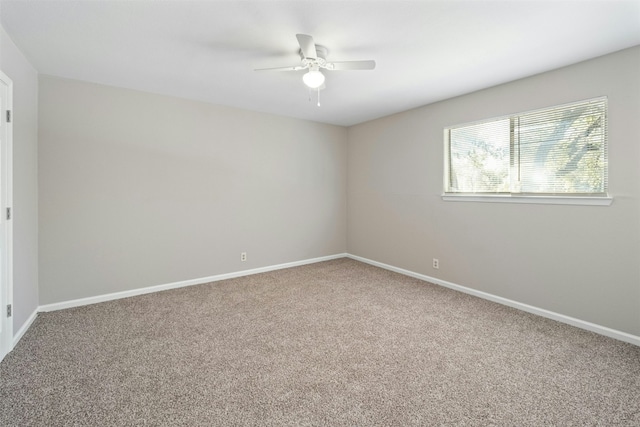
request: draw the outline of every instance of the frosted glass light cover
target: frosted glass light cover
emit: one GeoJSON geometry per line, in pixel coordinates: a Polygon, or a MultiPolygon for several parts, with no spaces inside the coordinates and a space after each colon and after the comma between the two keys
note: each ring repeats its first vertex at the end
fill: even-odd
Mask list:
{"type": "Polygon", "coordinates": [[[317,70],[310,70],[309,72],[303,75],[303,82],[310,88],[315,89],[319,87],[323,84],[325,80],[325,76],[321,72],[317,70]]]}

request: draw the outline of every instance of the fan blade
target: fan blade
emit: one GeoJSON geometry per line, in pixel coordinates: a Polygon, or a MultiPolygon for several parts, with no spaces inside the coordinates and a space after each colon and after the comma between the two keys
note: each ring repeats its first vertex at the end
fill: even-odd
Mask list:
{"type": "Polygon", "coordinates": [[[329,63],[327,65],[327,69],[334,70],[370,70],[375,69],[376,64],[374,60],[364,60],[360,61],[341,61],[329,63]]]}
{"type": "Polygon", "coordinates": [[[302,34],[297,34],[296,37],[300,46],[301,51],[305,58],[313,59],[317,59],[317,54],[314,41],[312,37],[308,35],[302,34]]]}
{"type": "Polygon", "coordinates": [[[302,66],[301,65],[297,66],[280,67],[272,68],[268,68],[254,69],[254,71],[298,71],[307,68],[306,66],[302,66]]]}

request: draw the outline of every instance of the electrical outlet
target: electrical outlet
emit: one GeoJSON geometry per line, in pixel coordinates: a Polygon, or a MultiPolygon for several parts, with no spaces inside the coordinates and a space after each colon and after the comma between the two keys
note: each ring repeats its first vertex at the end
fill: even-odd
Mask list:
{"type": "Polygon", "coordinates": [[[242,252],[240,258],[242,262],[248,261],[247,260],[247,254],[246,252],[242,252]]]}
{"type": "Polygon", "coordinates": [[[433,258],[433,268],[435,269],[439,269],[439,260],[435,258],[433,258]]]}

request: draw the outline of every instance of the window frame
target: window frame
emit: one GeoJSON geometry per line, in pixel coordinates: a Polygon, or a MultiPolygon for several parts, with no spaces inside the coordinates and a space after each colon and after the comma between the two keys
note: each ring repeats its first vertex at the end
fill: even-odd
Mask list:
{"type": "Polygon", "coordinates": [[[450,176],[450,133],[451,129],[470,126],[513,118],[518,116],[567,107],[577,104],[589,102],[605,101],[605,125],[607,130],[605,140],[605,154],[608,150],[608,96],[602,96],[531,110],[464,123],[444,127],[444,151],[443,190],[441,197],[443,201],[474,202],[506,203],[553,204],[609,206],[613,202],[613,198],[608,191],[608,166],[609,160],[607,155],[605,172],[607,181],[605,192],[592,194],[584,193],[553,193],[521,193],[501,192],[491,193],[447,192],[450,176]]]}

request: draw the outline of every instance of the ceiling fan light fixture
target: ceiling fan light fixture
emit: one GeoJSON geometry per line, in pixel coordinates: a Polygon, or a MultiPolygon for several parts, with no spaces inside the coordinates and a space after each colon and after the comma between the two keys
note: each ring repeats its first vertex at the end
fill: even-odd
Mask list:
{"type": "Polygon", "coordinates": [[[325,80],[325,76],[321,73],[317,67],[313,67],[309,71],[303,75],[303,81],[305,85],[312,89],[316,89],[323,85],[325,80]]]}

